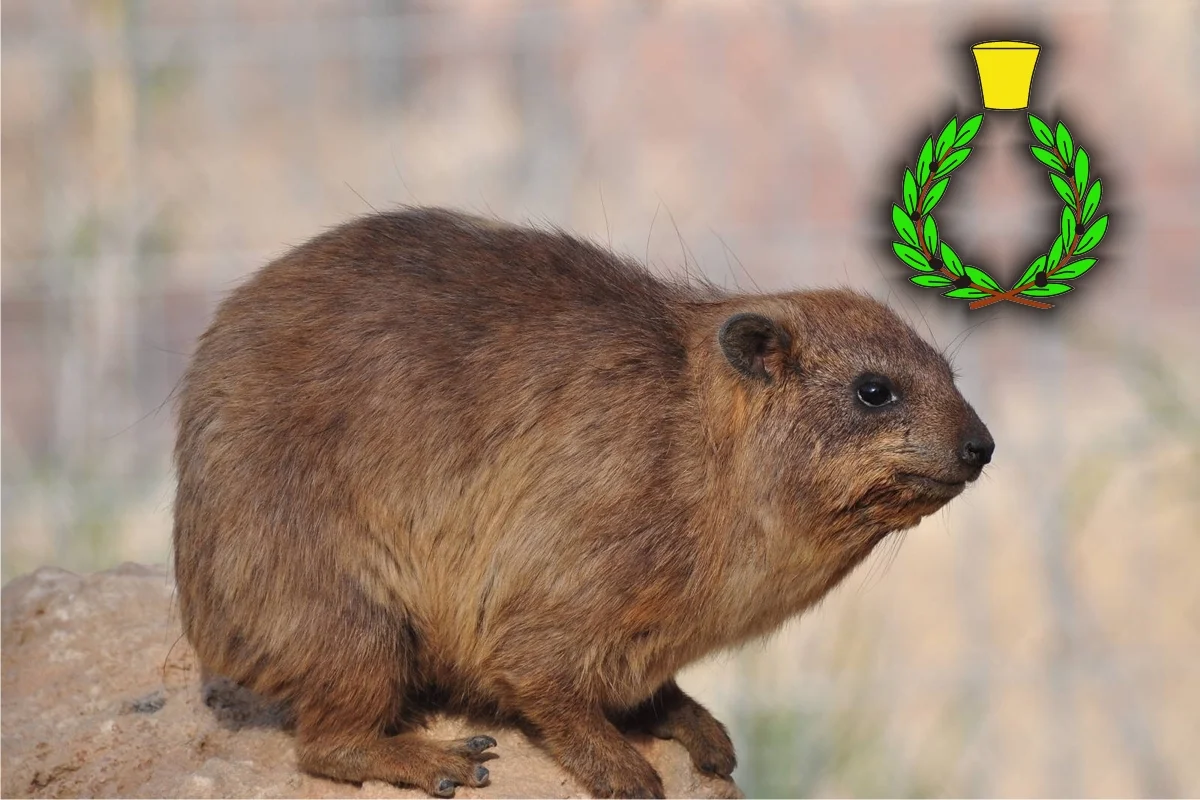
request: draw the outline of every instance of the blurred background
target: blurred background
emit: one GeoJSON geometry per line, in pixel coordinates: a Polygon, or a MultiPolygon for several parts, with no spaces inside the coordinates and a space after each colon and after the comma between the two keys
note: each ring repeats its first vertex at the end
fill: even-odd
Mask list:
{"type": "MultiPolygon", "coordinates": [[[[1200,424],[1196,399],[1200,382],[1200,2],[834,2],[430,2],[255,0],[6,0],[2,5],[3,579],[49,563],[81,571],[169,558],[172,412],[168,399],[217,301],[268,258],[353,215],[403,204],[445,204],[508,219],[566,226],[672,274],[688,268],[734,289],[850,284],[888,301],[955,359],[964,389],[999,442],[995,462],[979,485],[914,531],[891,541],[817,609],[766,642],[688,669],[681,682],[732,727],[742,764],[735,776],[750,796],[1193,796],[1200,793],[1200,424]],[[924,137],[981,106],[968,45],[977,39],[1035,37],[1042,46],[1031,106],[1052,123],[1062,117],[1092,156],[1113,221],[1097,267],[1049,313],[1003,304],[979,312],[906,284],[907,272],[888,252],[887,210],[924,137]]],[[[956,249],[1007,282],[1051,242],[1058,209],[1044,171],[1031,161],[1022,114],[991,112],[937,217],[956,249]]]]}

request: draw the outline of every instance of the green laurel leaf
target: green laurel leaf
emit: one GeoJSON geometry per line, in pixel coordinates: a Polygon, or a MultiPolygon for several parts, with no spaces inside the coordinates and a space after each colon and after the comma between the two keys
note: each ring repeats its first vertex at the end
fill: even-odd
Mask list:
{"type": "Polygon", "coordinates": [[[1095,213],[1098,208],[1102,193],[1101,182],[1098,178],[1092,185],[1088,191],[1084,201],[1081,222],[1086,225],[1095,213]]]}
{"type": "Polygon", "coordinates": [[[903,181],[903,197],[907,213],[911,215],[916,212],[918,197],[918,190],[915,178],[911,170],[906,168],[903,181]]]}
{"type": "Polygon", "coordinates": [[[929,177],[933,155],[933,146],[932,137],[926,139],[919,156],[917,166],[916,176],[919,183],[924,185],[929,177]]]}
{"type": "Polygon", "coordinates": [[[1033,281],[1037,273],[1046,269],[1047,256],[1043,255],[1037,258],[1030,264],[1017,282],[1013,284],[1014,288],[1023,286],[1033,281]]]}
{"type": "Polygon", "coordinates": [[[931,272],[932,268],[928,261],[920,251],[910,246],[895,241],[892,245],[894,251],[899,258],[912,268],[924,272],[931,272]]]}
{"type": "Polygon", "coordinates": [[[1062,283],[1047,283],[1047,285],[1040,287],[1032,287],[1020,293],[1021,296],[1034,297],[1050,297],[1063,294],[1070,291],[1073,287],[1068,284],[1062,283]]]}
{"type": "Polygon", "coordinates": [[[955,151],[949,155],[938,169],[934,177],[935,180],[944,177],[964,162],[971,152],[971,148],[964,148],[955,151]]]}
{"type": "Polygon", "coordinates": [[[1075,261],[1061,267],[1057,270],[1053,276],[1054,279],[1073,279],[1082,275],[1092,268],[1098,261],[1094,258],[1088,258],[1075,261]]]}
{"type": "Polygon", "coordinates": [[[1090,158],[1084,148],[1080,147],[1076,151],[1074,172],[1075,184],[1078,191],[1082,194],[1087,184],[1089,178],[1090,162],[1090,158]]]}
{"type": "Polygon", "coordinates": [[[983,114],[977,114],[967,120],[958,127],[958,132],[953,143],[953,147],[962,147],[970,143],[976,135],[979,129],[983,119],[983,114]]]}
{"type": "Polygon", "coordinates": [[[1064,248],[1064,243],[1061,237],[1056,238],[1047,256],[1047,267],[1048,271],[1052,271],[1058,264],[1061,260],[1064,248]]]}
{"type": "Polygon", "coordinates": [[[925,198],[924,207],[920,211],[924,214],[930,213],[944,195],[949,183],[950,178],[944,178],[933,186],[929,191],[925,198]]]}
{"type": "Polygon", "coordinates": [[[930,215],[925,218],[922,230],[923,239],[926,251],[932,254],[936,254],[938,250],[939,237],[936,223],[934,218],[930,215]]]}
{"type": "Polygon", "coordinates": [[[1074,242],[1076,230],[1076,221],[1073,213],[1070,208],[1064,207],[1062,213],[1061,224],[1061,241],[1067,243],[1067,247],[1074,242]]]}
{"type": "Polygon", "coordinates": [[[927,274],[911,277],[910,281],[917,285],[925,287],[937,287],[948,286],[952,284],[951,280],[944,276],[936,274],[927,274]]]}
{"type": "Polygon", "coordinates": [[[1049,174],[1051,182],[1056,192],[1070,208],[1074,209],[1076,203],[1074,194],[1065,180],[1053,172],[1049,174]]]}
{"type": "Polygon", "coordinates": [[[915,247],[919,245],[915,226],[911,218],[897,205],[893,204],[892,209],[892,214],[893,224],[897,232],[905,242],[915,247]]]}
{"type": "Polygon", "coordinates": [[[950,149],[954,141],[957,130],[957,118],[953,116],[939,135],[935,149],[935,159],[939,161],[943,158],[950,149]]]}
{"type": "Polygon", "coordinates": [[[1107,228],[1109,217],[1106,215],[1099,219],[1088,228],[1082,236],[1076,249],[1076,254],[1082,254],[1087,252],[1097,246],[1105,234],[1107,228]]]}
{"type": "Polygon", "coordinates": [[[1039,118],[1031,112],[1028,116],[1031,129],[1036,138],[1048,147],[1054,147],[1055,145],[1053,134],[1048,126],[1039,118]]]}
{"type": "Polygon", "coordinates": [[[979,286],[985,286],[996,291],[1002,291],[1001,287],[988,273],[973,266],[965,266],[964,270],[973,283],[979,286]]]}
{"type": "Polygon", "coordinates": [[[983,291],[968,287],[964,288],[958,288],[943,294],[943,296],[947,297],[963,299],[981,299],[991,296],[983,291]]]}
{"type": "Polygon", "coordinates": [[[1070,133],[1062,122],[1059,122],[1056,129],[1055,143],[1060,154],[1066,165],[1070,165],[1073,158],[1073,142],[1070,133]]]}
{"type": "Polygon", "coordinates": [[[1066,168],[1056,156],[1049,150],[1035,146],[1031,146],[1030,149],[1035,158],[1046,166],[1065,174],[1066,168]]]}
{"type": "Polygon", "coordinates": [[[941,259],[945,268],[953,274],[960,277],[965,275],[964,268],[958,255],[947,243],[942,242],[941,247],[941,259]]]}

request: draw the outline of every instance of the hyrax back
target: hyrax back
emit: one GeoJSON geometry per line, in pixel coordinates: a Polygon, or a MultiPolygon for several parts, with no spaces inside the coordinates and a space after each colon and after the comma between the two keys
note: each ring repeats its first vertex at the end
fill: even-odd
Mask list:
{"type": "Polygon", "coordinates": [[[366,217],[324,234],[265,267],[221,305],[184,378],[176,452],[175,565],[185,629],[206,668],[293,705],[302,767],[333,778],[411,783],[441,795],[488,780],[477,754],[495,742],[486,736],[436,743],[404,727],[411,701],[434,692],[459,706],[492,709],[527,721],[555,757],[596,795],[662,796],[660,777],[620,733],[635,726],[681,741],[701,769],[728,776],[736,761],[724,727],[673,684],[676,670],[714,650],[765,634],[819,599],[890,532],[911,526],[959,493],[991,457],[988,431],[955,388],[947,362],[884,306],[844,290],[746,296],[661,281],[637,265],[565,234],[506,226],[441,210],[412,210],[366,217]]]}

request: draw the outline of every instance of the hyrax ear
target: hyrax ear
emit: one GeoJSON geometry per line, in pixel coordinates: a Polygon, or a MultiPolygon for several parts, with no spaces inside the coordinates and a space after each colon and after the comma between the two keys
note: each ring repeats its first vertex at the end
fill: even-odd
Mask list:
{"type": "Polygon", "coordinates": [[[728,318],[719,329],[718,338],[722,351],[729,363],[744,376],[770,383],[781,378],[790,346],[790,337],[784,329],[768,317],[753,313],[738,313],[728,318]]]}

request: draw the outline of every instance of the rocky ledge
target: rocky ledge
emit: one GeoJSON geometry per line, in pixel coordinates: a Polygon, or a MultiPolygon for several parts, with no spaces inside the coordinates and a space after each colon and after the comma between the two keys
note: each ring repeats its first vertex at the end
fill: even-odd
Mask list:
{"type": "MultiPolygon", "coordinates": [[[[107,572],[83,576],[48,567],[8,583],[2,593],[2,746],[0,750],[0,792],[5,797],[323,797],[390,798],[427,797],[420,791],[372,781],[358,786],[302,775],[295,766],[294,742],[283,721],[284,715],[235,686],[220,682],[202,689],[194,653],[182,638],[173,603],[173,586],[165,569],[128,564],[107,572]]],[[[522,797],[557,798],[587,797],[582,788],[518,730],[487,730],[499,741],[488,787],[457,789],[457,798],[522,797]]],[[[635,742],[660,773],[670,797],[742,797],[735,784],[696,773],[684,749],[674,742],[651,740],[635,742]]],[[[430,735],[455,739],[468,733],[465,721],[442,717],[431,724],[430,735]]]]}

